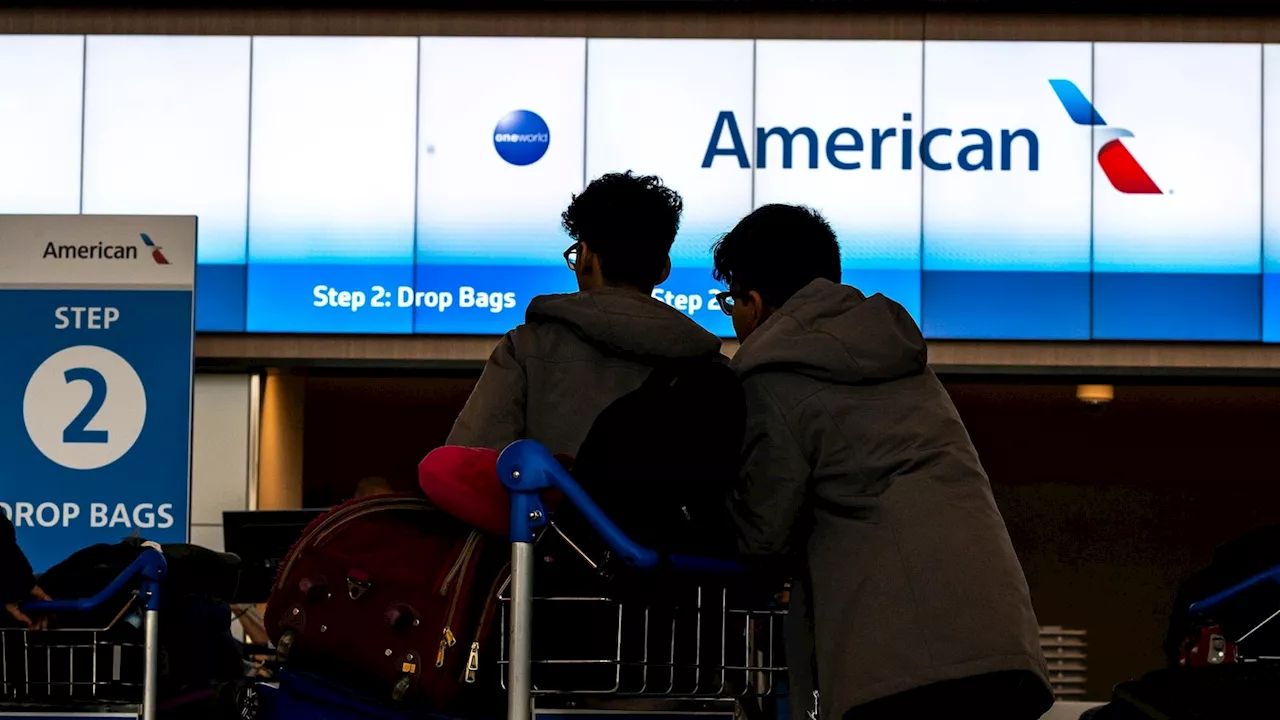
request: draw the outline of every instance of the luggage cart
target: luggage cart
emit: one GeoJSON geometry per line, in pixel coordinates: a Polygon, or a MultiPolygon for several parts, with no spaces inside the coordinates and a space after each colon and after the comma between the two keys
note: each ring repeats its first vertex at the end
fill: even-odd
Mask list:
{"type": "Polygon", "coordinates": [[[1280,566],[1275,566],[1188,605],[1189,633],[1183,641],[1180,665],[1151,671],[1138,679],[1122,682],[1114,688],[1111,702],[1085,711],[1080,720],[1144,717],[1155,718],[1250,718],[1275,717],[1280,701],[1280,627],[1274,622],[1280,615],[1280,566]],[[1231,622],[1223,622],[1224,615],[1233,616],[1231,622]]]}
{"type": "Polygon", "coordinates": [[[75,600],[57,600],[24,603],[22,609],[27,615],[84,613],[102,608],[134,580],[141,581],[137,593],[106,628],[29,631],[25,629],[0,629],[0,719],[38,717],[48,720],[83,717],[156,720],[159,661],[159,605],[161,585],[168,568],[162,552],[146,548],[126,570],[93,597],[75,600]],[[120,624],[128,622],[133,612],[142,614],[143,643],[121,640],[120,624]]]}
{"type": "Polygon", "coordinates": [[[540,498],[542,491],[553,488],[562,492],[606,543],[612,560],[640,573],[660,568],[692,576],[744,576],[744,568],[736,562],[678,555],[664,555],[634,543],[601,510],[544,447],[528,440],[516,442],[503,452],[498,463],[499,476],[511,493],[512,577],[503,594],[501,662],[505,664],[509,720],[551,719],[574,715],[710,716],[760,718],[766,702],[778,696],[785,667],[782,651],[782,625],[785,609],[751,606],[725,587],[692,586],[675,589],[660,602],[633,604],[602,595],[534,597],[535,543],[543,533],[555,533],[592,568],[597,565],[551,522],[540,498]],[[590,636],[575,655],[534,657],[534,608],[540,616],[562,613],[565,623],[538,622],[537,629],[545,631],[576,625],[590,627],[590,636]]]}
{"type": "Polygon", "coordinates": [[[1190,604],[1188,610],[1189,617],[1198,624],[1184,650],[1183,662],[1187,665],[1218,665],[1238,663],[1274,663],[1280,660],[1275,648],[1280,645],[1280,624],[1272,624],[1280,615],[1280,609],[1275,603],[1280,583],[1280,566],[1275,566],[1214,594],[1190,604]],[[1248,615],[1250,610],[1267,615],[1247,630],[1242,627],[1228,627],[1214,618],[1225,610],[1230,614],[1233,606],[1236,613],[1248,615]],[[1241,650],[1241,644],[1260,637],[1264,651],[1256,652],[1250,647],[1241,650]],[[1248,601],[1251,594],[1257,597],[1253,602],[1248,601]]]}

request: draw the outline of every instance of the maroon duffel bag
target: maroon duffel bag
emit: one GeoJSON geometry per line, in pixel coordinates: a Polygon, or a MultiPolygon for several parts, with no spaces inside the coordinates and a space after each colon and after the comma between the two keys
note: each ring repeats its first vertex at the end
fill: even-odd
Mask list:
{"type": "Polygon", "coordinates": [[[445,514],[426,500],[415,496],[383,495],[349,501],[314,521],[283,562],[267,608],[265,624],[281,658],[291,666],[323,674],[369,694],[433,711],[444,711],[467,683],[475,683],[482,653],[493,650],[486,641],[497,606],[497,594],[508,573],[509,545],[501,538],[485,534],[445,514]]]}

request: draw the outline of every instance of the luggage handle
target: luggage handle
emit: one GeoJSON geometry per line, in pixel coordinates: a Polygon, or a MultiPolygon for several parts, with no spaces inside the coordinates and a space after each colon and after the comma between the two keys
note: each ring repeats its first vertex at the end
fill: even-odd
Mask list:
{"type": "Polygon", "coordinates": [[[142,581],[139,594],[146,611],[159,611],[159,594],[160,585],[167,573],[167,563],[161,551],[147,548],[126,569],[104,588],[94,595],[88,598],[25,602],[21,606],[23,612],[41,614],[67,612],[89,612],[98,609],[118,594],[128,582],[140,577],[142,581]]]}
{"type": "Polygon", "coordinates": [[[735,562],[677,555],[666,557],[651,549],[640,546],[625,534],[586,493],[562,465],[546,448],[531,440],[520,440],[507,447],[499,456],[497,467],[500,479],[511,495],[511,621],[509,634],[508,691],[507,720],[529,720],[533,717],[532,644],[534,541],[536,533],[550,522],[541,495],[543,490],[555,488],[579,510],[616,556],[627,565],[640,569],[654,569],[664,562],[680,572],[742,574],[745,568],[735,562]]]}
{"type": "Polygon", "coordinates": [[[21,605],[25,613],[40,614],[67,612],[89,612],[101,607],[120,592],[130,582],[136,578],[141,578],[138,596],[144,609],[144,672],[139,720],[158,720],[158,686],[160,659],[160,626],[159,621],[161,584],[167,575],[167,562],[161,550],[148,547],[119,575],[97,594],[86,598],[28,602],[21,605]]]}
{"type": "Polygon", "coordinates": [[[740,575],[745,573],[745,567],[736,561],[674,554],[664,555],[635,543],[609,518],[544,446],[532,440],[520,440],[507,447],[498,458],[498,470],[501,480],[511,493],[511,541],[515,543],[531,543],[535,533],[548,523],[547,513],[541,498],[541,491],[556,488],[578,509],[615,555],[630,567],[649,571],[665,564],[678,572],[723,575],[740,575]]]}
{"type": "Polygon", "coordinates": [[[1195,617],[1210,612],[1219,605],[1233,597],[1257,585],[1267,582],[1273,582],[1280,583],[1280,564],[1268,570],[1251,577],[1226,589],[1193,603],[1189,607],[1189,613],[1195,617]]]}

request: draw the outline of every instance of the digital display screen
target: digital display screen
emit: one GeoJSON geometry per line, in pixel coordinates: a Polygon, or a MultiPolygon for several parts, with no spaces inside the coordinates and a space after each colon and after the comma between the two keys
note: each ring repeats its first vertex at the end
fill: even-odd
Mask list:
{"type": "Polygon", "coordinates": [[[414,283],[418,69],[417,38],[273,37],[253,39],[250,139],[247,330],[275,332],[412,333],[414,309],[396,302],[397,289],[414,283]]]}
{"type": "Polygon", "coordinates": [[[713,305],[714,294],[722,290],[711,277],[711,248],[716,239],[752,209],[753,41],[747,40],[677,40],[593,39],[588,41],[586,164],[588,181],[605,173],[632,170],[641,175],[657,175],[683,196],[684,216],[671,253],[672,272],[657,294],[662,300],[683,311],[716,334],[732,336],[731,320],[713,305]]]}
{"type": "Polygon", "coordinates": [[[84,36],[30,36],[0,35],[0,212],[18,214],[72,214],[80,212],[81,192],[81,142],[83,113],[85,41],[84,36]]]}
{"type": "Polygon", "coordinates": [[[1266,45],[1263,49],[1263,116],[1265,123],[1263,130],[1264,139],[1263,148],[1263,300],[1262,304],[1263,322],[1263,340],[1267,342],[1280,342],[1280,143],[1275,140],[1280,137],[1280,45],[1266,45]]]}
{"type": "Polygon", "coordinates": [[[1072,122],[1055,93],[1054,83],[1069,83],[1089,94],[1091,73],[1090,43],[1024,43],[926,42],[924,48],[924,119],[920,131],[920,159],[925,166],[923,216],[924,332],[938,338],[1085,339],[1090,338],[1090,128],[1072,122]]]}
{"type": "Polygon", "coordinates": [[[243,331],[245,320],[249,154],[250,39],[241,37],[163,37],[96,36],[88,38],[85,88],[83,183],[83,212],[92,214],[197,215],[199,224],[197,326],[208,331],[243,331]]]}
{"type": "Polygon", "coordinates": [[[0,41],[0,213],[195,214],[198,218],[197,328],[209,332],[500,334],[519,323],[532,296],[576,289],[562,256],[569,243],[559,219],[575,193],[600,174],[624,171],[658,175],[683,196],[686,212],[672,252],[672,275],[654,294],[718,334],[731,335],[730,320],[715,308],[710,248],[746,213],[769,203],[799,203],[823,212],[840,239],[845,282],[904,304],[931,339],[1280,341],[1280,155],[1280,141],[1268,127],[1280,123],[1280,47],[1258,44],[395,37],[8,36],[0,41]]]}
{"type": "Polygon", "coordinates": [[[919,42],[809,41],[759,41],[756,49],[756,124],[765,133],[756,155],[754,203],[757,207],[772,203],[805,204],[823,213],[842,242],[843,280],[869,293],[881,292],[902,304],[920,322],[921,290],[921,225],[922,169],[909,134],[919,127],[922,114],[922,46],[919,42]],[[842,78],[837,90],[830,78],[842,78]]]}
{"type": "Polygon", "coordinates": [[[562,254],[570,243],[560,226],[560,216],[570,197],[584,186],[586,40],[579,38],[424,38],[421,42],[421,68],[416,287],[414,328],[417,332],[502,334],[521,322],[527,302],[537,294],[577,290],[562,254]]]}
{"type": "Polygon", "coordinates": [[[1094,50],[1094,110],[1104,121],[1095,125],[1094,214],[1094,338],[1107,339],[1256,341],[1261,337],[1262,101],[1262,47],[1255,44],[1096,44],[1094,50]]]}

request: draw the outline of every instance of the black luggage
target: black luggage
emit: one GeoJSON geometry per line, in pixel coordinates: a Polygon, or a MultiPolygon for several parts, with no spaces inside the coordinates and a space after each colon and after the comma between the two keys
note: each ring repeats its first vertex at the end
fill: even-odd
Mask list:
{"type": "MultiPolygon", "coordinates": [[[[737,376],[721,361],[699,360],[656,367],[641,387],[610,404],[596,419],[581,445],[573,466],[573,476],[600,507],[633,541],[660,552],[713,557],[730,557],[736,553],[736,541],[726,501],[738,471],[745,424],[745,400],[737,376]]],[[[569,509],[557,521],[577,541],[594,535],[569,509]]]]}
{"type": "MultiPolygon", "coordinates": [[[[237,558],[193,545],[173,544],[162,547],[169,567],[161,595],[160,694],[163,698],[177,697],[192,690],[238,679],[244,675],[241,647],[231,634],[229,598],[234,594],[239,569],[237,558]]],[[[93,596],[123,572],[145,550],[142,539],[134,538],[112,545],[102,544],[83,549],[40,575],[40,586],[53,598],[79,598],[93,596]]],[[[125,612],[137,585],[126,585],[118,595],[94,612],[54,617],[50,626],[69,628],[111,628],[103,640],[133,644],[142,641],[142,619],[136,610],[125,612]]],[[[141,678],[141,653],[123,659],[121,674],[141,678]]]]}
{"type": "MultiPolygon", "coordinates": [[[[736,555],[736,537],[726,500],[737,476],[745,427],[745,401],[739,380],[725,363],[707,359],[658,366],[639,388],[613,402],[597,416],[574,459],[571,474],[602,511],[639,545],[662,553],[725,558],[736,555]]],[[[535,664],[533,681],[540,689],[605,691],[670,686],[672,693],[690,693],[717,672],[715,651],[722,643],[723,617],[710,614],[716,591],[704,595],[698,583],[713,585],[725,578],[697,578],[663,571],[633,573],[611,561],[604,542],[576,510],[565,503],[554,513],[555,528],[543,534],[537,548],[536,595],[609,598],[615,602],[553,602],[538,604],[539,625],[566,628],[566,633],[534,633],[534,658],[555,660],[559,664],[535,664]],[[682,637],[678,643],[646,637],[637,630],[663,627],[682,637]],[[639,658],[669,657],[671,667],[663,671],[639,668],[639,658]],[[649,672],[643,682],[633,674],[649,672]]]]}
{"type": "Polygon", "coordinates": [[[1259,663],[1202,667],[1168,668],[1150,673],[1139,680],[1122,683],[1115,688],[1112,703],[1084,714],[1090,720],[1248,720],[1275,717],[1280,707],[1280,663],[1259,663]]]}

